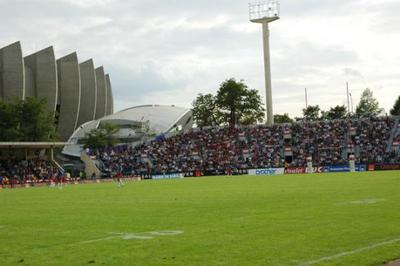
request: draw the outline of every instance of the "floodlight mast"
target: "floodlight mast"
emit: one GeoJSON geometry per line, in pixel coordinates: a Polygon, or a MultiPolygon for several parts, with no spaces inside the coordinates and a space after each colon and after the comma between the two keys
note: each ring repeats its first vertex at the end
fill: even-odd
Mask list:
{"type": "Polygon", "coordinates": [[[266,122],[269,126],[274,124],[274,122],[272,96],[271,68],[270,56],[269,35],[270,35],[269,28],[269,23],[270,23],[281,18],[279,17],[280,9],[280,4],[279,0],[268,0],[263,2],[253,3],[249,3],[249,15],[250,21],[254,23],[258,23],[262,24],[263,32],[263,39],[264,61],[265,76],[266,98],[266,122]]]}

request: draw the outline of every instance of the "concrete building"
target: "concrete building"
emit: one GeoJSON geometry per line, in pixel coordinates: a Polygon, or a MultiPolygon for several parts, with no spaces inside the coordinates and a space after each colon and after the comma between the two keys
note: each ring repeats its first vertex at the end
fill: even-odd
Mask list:
{"type": "Polygon", "coordinates": [[[15,43],[0,49],[0,99],[7,100],[11,100],[14,98],[24,99],[25,95],[24,94],[25,92],[24,87],[25,83],[24,62],[22,54],[22,50],[20,42],[15,43]]]}
{"type": "Polygon", "coordinates": [[[97,102],[97,87],[96,76],[95,72],[94,63],[92,59],[84,62],[80,64],[81,86],[81,105],[80,109],[78,122],[78,126],[83,124],[86,122],[91,121],[95,119],[95,115],[97,102]]]}
{"type": "Polygon", "coordinates": [[[64,140],[69,138],[77,127],[80,109],[81,93],[81,84],[80,71],[77,54],[73,53],[57,60],[59,90],[58,101],[59,110],[60,110],[58,121],[58,134],[64,140]]]}
{"type": "Polygon", "coordinates": [[[57,119],[57,128],[59,135],[62,140],[67,140],[78,127],[86,122],[101,118],[105,116],[113,114],[113,102],[111,82],[109,75],[105,76],[103,66],[96,69],[92,59],[79,64],[77,53],[73,53],[56,60],[53,47],[49,47],[24,58],[22,51],[21,44],[17,42],[0,49],[0,101],[9,101],[14,98],[23,99],[30,97],[41,99],[46,99],[49,111],[54,113],[57,119]]]}
{"type": "Polygon", "coordinates": [[[56,112],[57,101],[58,93],[58,86],[57,69],[55,57],[53,47],[49,47],[45,49],[24,58],[25,68],[25,97],[34,97],[40,99],[47,99],[48,111],[51,112],[56,112]]]}
{"type": "Polygon", "coordinates": [[[114,113],[113,100],[112,89],[111,82],[109,74],[106,74],[105,77],[106,77],[107,95],[107,106],[106,111],[107,115],[110,115],[114,113]]]}
{"type": "Polygon", "coordinates": [[[95,68],[97,87],[97,102],[95,115],[95,119],[103,118],[106,114],[107,98],[106,77],[105,79],[104,67],[100,67],[96,69],[95,68]]]}

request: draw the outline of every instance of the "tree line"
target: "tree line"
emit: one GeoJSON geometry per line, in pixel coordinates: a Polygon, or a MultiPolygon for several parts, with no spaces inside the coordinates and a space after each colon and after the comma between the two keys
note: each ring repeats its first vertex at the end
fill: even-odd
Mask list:
{"type": "MultiPolygon", "coordinates": [[[[265,114],[265,108],[258,91],[253,89],[249,89],[242,80],[238,81],[233,78],[223,81],[216,94],[199,94],[192,104],[192,108],[194,119],[199,127],[213,126],[232,125],[238,124],[245,125],[249,125],[263,122],[265,114]]],[[[362,94],[359,102],[354,113],[349,112],[345,105],[338,105],[326,111],[322,110],[319,105],[309,106],[302,110],[303,116],[292,119],[287,113],[274,115],[274,120],[276,124],[285,123],[291,123],[295,121],[316,121],[342,119],[350,117],[360,118],[365,117],[373,117],[383,114],[383,110],[380,106],[371,89],[365,89],[362,94]]],[[[400,115],[400,95],[391,111],[391,115],[400,115]]]]}
{"type": "Polygon", "coordinates": [[[0,101],[0,141],[20,141],[18,142],[27,141],[33,142],[44,141],[52,141],[57,140],[56,129],[56,120],[57,118],[54,113],[48,112],[46,99],[27,98],[24,100],[18,99],[8,102],[0,101]]]}
{"type": "MultiPolygon", "coordinates": [[[[257,90],[249,89],[245,83],[231,78],[221,83],[216,95],[210,94],[199,94],[194,101],[192,110],[194,119],[199,127],[242,124],[240,125],[249,125],[264,122],[265,110],[264,105],[257,90]]],[[[27,98],[23,100],[16,99],[10,102],[0,101],[0,141],[54,141],[58,139],[56,132],[57,114],[47,111],[46,99],[27,98]]],[[[288,114],[274,114],[275,123],[289,123],[300,120],[313,121],[341,119],[349,117],[367,117],[380,115],[383,111],[370,89],[365,89],[362,94],[354,114],[349,113],[345,105],[338,105],[326,111],[322,110],[319,105],[309,106],[303,110],[303,117],[291,119],[288,114]]],[[[88,133],[83,140],[85,147],[92,148],[102,146],[113,146],[116,142],[114,135],[118,130],[117,126],[105,125],[88,133]]],[[[389,113],[400,116],[400,95],[389,113]]]]}

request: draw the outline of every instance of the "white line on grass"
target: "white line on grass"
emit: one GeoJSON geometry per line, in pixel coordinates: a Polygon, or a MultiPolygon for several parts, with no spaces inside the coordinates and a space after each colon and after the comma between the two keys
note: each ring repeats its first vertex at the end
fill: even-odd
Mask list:
{"type": "Polygon", "coordinates": [[[299,266],[305,266],[317,264],[322,262],[334,260],[343,257],[370,250],[380,247],[400,242],[400,238],[396,238],[398,239],[394,239],[375,244],[361,248],[336,254],[337,255],[328,256],[306,262],[299,264],[299,266]]]}
{"type": "Polygon", "coordinates": [[[378,199],[370,198],[372,199],[367,199],[352,201],[349,203],[354,204],[375,204],[377,203],[386,201],[386,199],[378,199]]]}
{"type": "Polygon", "coordinates": [[[91,240],[90,240],[79,242],[79,244],[86,244],[104,241],[115,239],[130,240],[136,239],[137,240],[146,240],[153,239],[158,236],[170,236],[182,234],[184,233],[184,231],[176,230],[167,230],[163,231],[156,231],[140,233],[124,233],[114,232],[110,232],[108,233],[114,235],[112,236],[107,237],[91,240]]]}
{"type": "Polygon", "coordinates": [[[144,240],[152,239],[155,237],[149,236],[143,236],[135,234],[127,234],[122,237],[123,240],[132,240],[130,239],[144,240]]]}
{"type": "Polygon", "coordinates": [[[79,244],[86,244],[98,242],[109,240],[117,238],[120,238],[120,236],[110,236],[112,237],[108,237],[97,239],[91,240],[79,242],[79,244]]]}
{"type": "Polygon", "coordinates": [[[348,202],[343,202],[336,204],[339,205],[346,205],[351,204],[364,205],[375,204],[386,201],[386,199],[380,199],[370,198],[368,199],[356,200],[348,202]]]}
{"type": "Polygon", "coordinates": [[[148,232],[149,234],[157,236],[170,236],[177,235],[185,233],[184,232],[180,230],[174,230],[170,231],[156,231],[148,232]]]}

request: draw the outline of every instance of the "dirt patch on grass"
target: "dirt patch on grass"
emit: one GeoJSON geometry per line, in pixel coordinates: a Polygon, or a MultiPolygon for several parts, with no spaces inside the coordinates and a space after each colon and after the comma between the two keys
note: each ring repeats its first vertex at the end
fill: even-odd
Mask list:
{"type": "Polygon", "coordinates": [[[392,262],[388,262],[390,263],[385,264],[385,266],[400,266],[400,259],[392,262]]]}

